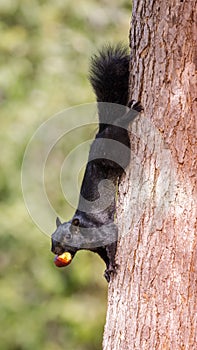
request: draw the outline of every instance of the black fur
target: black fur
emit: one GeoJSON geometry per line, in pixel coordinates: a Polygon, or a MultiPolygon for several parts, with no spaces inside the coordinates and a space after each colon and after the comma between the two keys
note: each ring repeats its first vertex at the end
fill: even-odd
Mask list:
{"type": "Polygon", "coordinates": [[[127,49],[121,45],[117,45],[116,47],[107,46],[102,49],[98,54],[92,57],[90,67],[90,81],[96,95],[98,102],[108,102],[120,104],[126,106],[128,101],[128,91],[129,69],[129,56],[127,53],[127,49]]]}
{"type": "Polygon", "coordinates": [[[99,130],[94,141],[91,146],[88,160],[81,188],[78,207],[72,219],[68,222],[62,224],[57,219],[57,228],[52,237],[52,251],[59,255],[66,251],[70,252],[73,258],[77,251],[83,249],[90,250],[99,254],[106,264],[105,277],[109,283],[111,273],[115,272],[116,267],[115,260],[115,256],[117,240],[117,228],[114,223],[116,188],[117,182],[128,164],[130,159],[130,143],[127,128],[129,123],[137,114],[134,110],[139,111],[143,110],[138,102],[132,109],[127,108],[128,102],[129,57],[127,54],[127,50],[120,45],[114,48],[110,46],[106,47],[92,58],[90,68],[90,80],[97,98],[99,118],[99,130]]]}

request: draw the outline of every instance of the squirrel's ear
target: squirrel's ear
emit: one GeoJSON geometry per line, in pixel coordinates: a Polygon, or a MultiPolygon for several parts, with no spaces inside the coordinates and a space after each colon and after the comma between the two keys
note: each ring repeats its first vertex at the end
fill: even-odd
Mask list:
{"type": "Polygon", "coordinates": [[[75,226],[79,226],[80,222],[78,218],[75,218],[73,219],[71,224],[75,226]]]}
{"type": "Polygon", "coordinates": [[[58,216],[56,219],[56,223],[57,229],[61,224],[61,222],[58,216]]]}

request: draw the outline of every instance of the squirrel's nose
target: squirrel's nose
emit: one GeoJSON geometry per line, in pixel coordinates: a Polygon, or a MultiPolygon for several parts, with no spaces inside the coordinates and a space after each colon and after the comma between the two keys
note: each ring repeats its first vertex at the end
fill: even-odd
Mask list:
{"type": "Polygon", "coordinates": [[[64,248],[62,247],[60,242],[57,241],[52,238],[51,239],[51,243],[52,243],[51,247],[51,251],[55,254],[60,255],[64,252],[64,248]]]}

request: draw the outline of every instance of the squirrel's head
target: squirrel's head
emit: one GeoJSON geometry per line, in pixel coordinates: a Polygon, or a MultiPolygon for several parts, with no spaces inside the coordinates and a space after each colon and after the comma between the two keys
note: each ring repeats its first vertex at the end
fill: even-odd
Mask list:
{"type": "Polygon", "coordinates": [[[65,262],[65,265],[60,266],[64,266],[70,263],[75,254],[80,248],[80,244],[81,238],[79,226],[79,220],[76,218],[70,221],[62,223],[61,222],[59,218],[57,218],[56,221],[57,228],[53,234],[52,233],[51,240],[52,244],[51,251],[58,256],[59,256],[66,252],[70,254],[70,259],[68,263],[65,262]]]}

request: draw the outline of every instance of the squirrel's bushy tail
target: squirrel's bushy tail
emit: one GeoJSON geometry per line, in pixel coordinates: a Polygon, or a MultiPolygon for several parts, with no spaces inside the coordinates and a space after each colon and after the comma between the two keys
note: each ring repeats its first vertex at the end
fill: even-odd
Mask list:
{"type": "Polygon", "coordinates": [[[108,45],[98,52],[98,54],[93,56],[90,63],[90,71],[89,78],[97,98],[97,102],[107,102],[119,104],[123,105],[127,105],[128,99],[129,68],[129,56],[126,48],[120,44],[115,46],[115,47],[108,45]]]}

